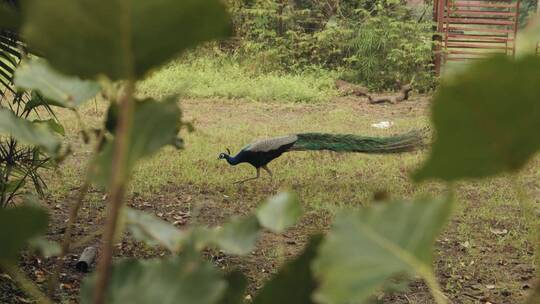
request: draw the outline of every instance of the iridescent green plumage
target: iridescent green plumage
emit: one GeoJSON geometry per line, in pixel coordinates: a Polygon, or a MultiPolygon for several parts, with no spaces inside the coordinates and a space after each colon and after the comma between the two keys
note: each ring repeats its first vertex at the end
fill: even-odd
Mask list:
{"type": "Polygon", "coordinates": [[[425,130],[418,130],[399,135],[387,137],[373,137],[350,134],[336,134],[314,133],[305,133],[295,134],[299,138],[291,148],[290,151],[321,150],[328,150],[338,152],[384,153],[396,153],[410,151],[415,149],[424,145],[424,141],[426,134],[425,130]]]}

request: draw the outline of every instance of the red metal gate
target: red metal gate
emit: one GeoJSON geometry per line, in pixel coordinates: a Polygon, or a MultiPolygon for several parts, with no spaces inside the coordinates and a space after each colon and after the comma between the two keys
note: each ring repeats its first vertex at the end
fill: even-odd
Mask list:
{"type": "Polygon", "coordinates": [[[441,65],[450,61],[462,61],[480,59],[495,53],[500,53],[515,56],[515,41],[518,24],[519,8],[520,4],[519,0],[435,0],[434,11],[434,20],[437,24],[438,39],[440,43],[436,50],[435,66],[438,73],[441,65]]]}

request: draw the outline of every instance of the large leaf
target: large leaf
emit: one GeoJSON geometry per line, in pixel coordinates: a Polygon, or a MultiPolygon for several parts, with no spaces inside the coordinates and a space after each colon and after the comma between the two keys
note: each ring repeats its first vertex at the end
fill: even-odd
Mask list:
{"type": "Polygon", "coordinates": [[[65,131],[64,127],[60,124],[54,119],[49,119],[45,120],[34,120],[31,122],[37,125],[43,125],[45,126],[55,133],[59,134],[60,135],[65,136],[65,131]]]}
{"type": "Polygon", "coordinates": [[[239,304],[243,303],[243,295],[247,286],[247,279],[240,271],[234,271],[228,274],[227,274],[225,278],[227,282],[227,288],[222,297],[217,303],[220,304],[239,304]]]}
{"type": "Polygon", "coordinates": [[[46,211],[36,206],[21,206],[14,208],[0,208],[0,263],[11,263],[15,261],[19,252],[26,244],[28,240],[45,232],[47,225],[48,217],[46,211]]]}
{"type": "Polygon", "coordinates": [[[540,128],[540,102],[539,97],[540,71],[540,58],[533,56],[514,61],[506,57],[496,57],[475,65],[462,74],[443,83],[435,97],[432,108],[432,119],[437,134],[430,156],[426,163],[415,175],[415,179],[422,180],[429,178],[438,178],[450,181],[462,178],[476,178],[489,176],[504,172],[514,172],[522,168],[527,161],[540,147],[540,138],[537,133],[540,128]]]}
{"type": "Polygon", "coordinates": [[[20,65],[15,73],[15,85],[20,88],[31,90],[38,90],[45,98],[56,101],[67,107],[73,108],[94,97],[101,90],[100,86],[97,82],[85,80],[81,80],[75,77],[69,77],[61,74],[52,69],[44,60],[34,59],[20,65]]]}
{"type": "MultiPolygon", "coordinates": [[[[130,131],[128,152],[127,159],[127,168],[131,169],[137,161],[141,158],[149,156],[156,152],[165,145],[170,144],[176,145],[179,142],[177,137],[181,116],[175,97],[171,97],[161,103],[152,99],[147,99],[136,102],[133,121],[133,125],[130,131]]],[[[96,171],[94,176],[96,181],[103,186],[107,185],[110,174],[112,158],[114,146],[114,141],[110,141],[105,146],[97,159],[96,171]]]]}
{"type": "MultiPolygon", "coordinates": [[[[209,304],[216,303],[221,297],[227,285],[213,265],[208,262],[200,260],[196,254],[187,253],[182,255],[166,259],[140,260],[125,260],[113,265],[111,277],[106,296],[106,303],[113,304],[146,304],[150,303],[171,304],[209,304]]],[[[95,274],[84,281],[81,290],[81,304],[92,303],[93,290],[95,282],[95,274]]]]}
{"type": "Polygon", "coordinates": [[[249,216],[244,218],[236,218],[225,224],[216,232],[216,244],[227,253],[241,255],[249,253],[255,245],[259,234],[259,224],[257,218],[254,216],[249,216]]]}
{"type": "Polygon", "coordinates": [[[43,257],[47,258],[60,255],[61,253],[61,249],[60,245],[56,242],[47,240],[45,237],[41,236],[33,238],[29,241],[29,247],[30,247],[40,253],[43,257]]]}
{"type": "Polygon", "coordinates": [[[49,99],[47,99],[42,96],[36,91],[32,91],[31,94],[31,98],[25,104],[25,111],[30,111],[38,107],[44,107],[46,108],[52,106],[60,107],[64,108],[67,106],[63,103],[55,100],[49,99]]]}
{"type": "Polygon", "coordinates": [[[5,3],[0,3],[0,29],[16,30],[19,28],[20,24],[20,16],[18,12],[12,7],[8,5],[5,3]]]}
{"type": "Polygon", "coordinates": [[[179,252],[183,247],[188,246],[201,250],[210,245],[216,245],[221,249],[230,254],[238,254],[240,255],[249,253],[254,247],[260,231],[259,223],[254,216],[250,216],[243,218],[235,218],[221,227],[212,229],[204,227],[198,227],[188,230],[180,230],[171,224],[145,212],[136,210],[129,208],[125,208],[125,223],[127,228],[132,234],[135,239],[142,241],[151,246],[161,246],[173,252],[179,252]]]}
{"type": "Polygon", "coordinates": [[[323,303],[362,303],[394,275],[419,273],[426,269],[431,269],[432,259],[432,246],[436,237],[448,219],[452,205],[450,200],[423,200],[414,202],[399,202],[384,204],[353,212],[344,212],[337,216],[334,225],[322,245],[319,254],[314,264],[314,271],[320,283],[320,287],[314,296],[317,301],[323,303]]]}
{"type": "Polygon", "coordinates": [[[24,37],[31,47],[47,58],[52,65],[62,72],[88,78],[104,74],[114,80],[125,79],[135,76],[139,79],[150,69],[164,63],[182,51],[205,41],[217,38],[226,37],[230,31],[229,19],[222,1],[216,0],[126,0],[54,0],[52,1],[29,1],[25,8],[27,21],[23,29],[24,37]]]}
{"type": "Polygon", "coordinates": [[[10,135],[22,142],[27,144],[39,146],[45,149],[49,154],[54,155],[58,150],[60,146],[60,142],[56,136],[52,134],[48,127],[44,126],[45,125],[34,124],[26,120],[16,117],[10,110],[4,109],[0,109],[0,134],[10,135]]]}
{"type": "Polygon", "coordinates": [[[317,282],[312,273],[311,268],[311,263],[316,257],[318,247],[322,240],[322,236],[318,235],[312,237],[304,252],[294,260],[285,264],[275,276],[267,283],[254,300],[253,304],[271,304],[275,303],[286,304],[295,304],[299,303],[306,304],[314,303],[312,299],[312,294],[317,286],[317,282]]]}
{"type": "Polygon", "coordinates": [[[282,232],[289,227],[295,224],[301,215],[302,213],[301,207],[298,198],[295,194],[284,192],[272,197],[257,210],[257,217],[262,226],[274,232],[282,232]]]}
{"type": "Polygon", "coordinates": [[[167,222],[145,212],[136,210],[129,208],[125,208],[125,222],[129,231],[132,233],[135,238],[149,245],[159,245],[164,247],[173,252],[178,252],[182,244],[186,237],[186,234],[167,222]]]}

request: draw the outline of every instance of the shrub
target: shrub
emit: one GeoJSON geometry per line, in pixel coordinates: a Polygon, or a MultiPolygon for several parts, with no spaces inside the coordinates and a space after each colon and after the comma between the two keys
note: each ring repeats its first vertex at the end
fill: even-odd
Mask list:
{"type": "Polygon", "coordinates": [[[255,1],[236,1],[230,4],[233,13],[236,38],[232,46],[228,45],[229,50],[258,63],[258,70],[263,71],[301,72],[314,66],[332,70],[346,70],[344,76],[348,81],[360,82],[374,89],[392,89],[397,87],[397,82],[408,82],[415,76],[415,88],[422,91],[430,90],[436,84],[431,65],[432,57],[432,24],[423,20],[424,14],[419,17],[410,9],[398,1],[290,1],[259,0],[255,1]]]}

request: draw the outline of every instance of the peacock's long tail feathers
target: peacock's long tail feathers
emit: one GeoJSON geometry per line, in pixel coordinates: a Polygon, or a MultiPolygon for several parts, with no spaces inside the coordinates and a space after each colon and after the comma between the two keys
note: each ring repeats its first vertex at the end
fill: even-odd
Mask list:
{"type": "Polygon", "coordinates": [[[328,150],[338,152],[351,152],[374,153],[396,153],[410,151],[423,147],[428,133],[428,129],[421,129],[399,135],[387,137],[374,137],[362,136],[351,134],[336,134],[314,133],[306,133],[296,134],[298,139],[290,149],[292,151],[321,150],[328,150]]]}

